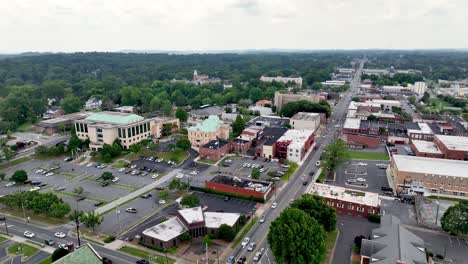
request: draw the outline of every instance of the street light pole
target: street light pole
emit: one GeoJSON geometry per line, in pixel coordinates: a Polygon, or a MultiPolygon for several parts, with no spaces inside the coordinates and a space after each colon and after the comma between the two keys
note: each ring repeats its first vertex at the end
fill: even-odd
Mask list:
{"type": "Polygon", "coordinates": [[[27,219],[26,216],[23,202],[21,202],[22,209],[24,217],[25,223],[27,223],[27,219]]]}
{"type": "Polygon", "coordinates": [[[116,210],[117,217],[119,226],[119,234],[123,233],[122,232],[122,228],[120,220],[120,209],[116,210]]]}

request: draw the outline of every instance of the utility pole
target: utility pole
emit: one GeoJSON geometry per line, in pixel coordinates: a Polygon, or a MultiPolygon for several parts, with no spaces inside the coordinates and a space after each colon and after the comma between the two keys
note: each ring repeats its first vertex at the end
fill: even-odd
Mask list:
{"type": "Polygon", "coordinates": [[[122,232],[122,228],[120,218],[120,209],[116,210],[117,217],[119,226],[119,234],[123,233],[122,232]]]}
{"type": "Polygon", "coordinates": [[[21,202],[22,209],[24,217],[25,223],[27,223],[28,222],[26,216],[23,202],[21,202]]]}
{"type": "Polygon", "coordinates": [[[7,222],[7,218],[5,216],[5,219],[3,220],[5,223],[5,227],[7,235],[9,235],[8,226],[7,222]]]}
{"type": "Polygon", "coordinates": [[[440,204],[439,201],[434,202],[436,203],[437,207],[436,215],[435,222],[436,227],[437,225],[438,220],[439,208],[440,204]]]}
{"type": "Polygon", "coordinates": [[[78,247],[82,246],[81,245],[80,236],[80,229],[79,231],[80,225],[79,218],[77,217],[75,221],[76,225],[77,233],[78,247]]]}

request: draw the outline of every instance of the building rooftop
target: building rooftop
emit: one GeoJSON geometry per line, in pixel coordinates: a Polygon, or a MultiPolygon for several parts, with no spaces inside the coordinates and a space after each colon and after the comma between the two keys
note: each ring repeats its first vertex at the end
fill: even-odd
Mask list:
{"type": "Polygon", "coordinates": [[[303,142],[307,141],[312,134],[313,136],[313,130],[305,130],[307,129],[301,130],[297,130],[291,129],[285,132],[283,136],[282,136],[276,141],[286,141],[299,142],[303,142]]]}
{"type": "Polygon", "coordinates": [[[263,99],[265,100],[260,100],[255,103],[258,105],[270,104],[271,106],[272,102],[271,100],[267,100],[263,99]]]}
{"type": "Polygon", "coordinates": [[[178,212],[183,219],[189,224],[203,222],[204,220],[203,212],[201,207],[199,206],[197,207],[190,208],[179,210],[178,211],[178,212]]]}
{"type": "Polygon", "coordinates": [[[259,116],[247,122],[246,126],[257,125],[255,126],[270,127],[283,127],[288,124],[289,124],[289,118],[283,118],[276,116],[259,116]]]}
{"type": "Polygon", "coordinates": [[[392,158],[393,162],[399,171],[424,174],[448,176],[465,178],[468,177],[467,170],[468,172],[468,161],[455,160],[421,157],[402,155],[393,155],[392,158]]]}
{"type": "Polygon", "coordinates": [[[210,180],[212,182],[231,186],[241,188],[252,190],[254,190],[258,192],[265,193],[270,189],[271,183],[257,180],[253,180],[241,178],[234,176],[235,177],[221,175],[217,175],[210,180]]]}
{"type": "Polygon", "coordinates": [[[236,213],[230,213],[210,212],[205,212],[204,215],[205,222],[205,226],[208,228],[219,228],[222,224],[226,224],[233,227],[238,220],[240,216],[240,214],[236,213]]]}
{"type": "Polygon", "coordinates": [[[437,135],[436,134],[436,138],[437,138],[450,150],[464,151],[468,151],[468,137],[457,136],[437,135]]]}
{"type": "Polygon", "coordinates": [[[379,199],[379,195],[376,193],[352,190],[341,187],[328,185],[324,184],[314,183],[310,189],[310,193],[319,195],[320,196],[333,199],[337,199],[343,201],[355,203],[369,206],[378,207],[380,204],[379,199]]]}
{"type": "Polygon", "coordinates": [[[71,264],[69,263],[78,264],[102,264],[102,259],[101,257],[94,249],[90,244],[87,243],[76,249],[71,253],[70,253],[56,261],[52,263],[55,264],[71,264]]]}
{"type": "Polygon", "coordinates": [[[166,221],[145,230],[143,232],[144,235],[149,236],[162,241],[169,241],[177,237],[183,233],[187,230],[185,226],[177,219],[177,216],[166,221]]]}
{"type": "Polygon", "coordinates": [[[371,103],[384,104],[401,105],[400,101],[395,100],[391,100],[377,99],[372,99],[371,103]]]}
{"type": "Polygon", "coordinates": [[[222,114],[224,111],[224,109],[218,106],[206,106],[206,107],[198,109],[192,110],[190,112],[191,115],[203,116],[218,115],[222,114]]]}
{"type": "Polygon", "coordinates": [[[211,132],[215,132],[219,126],[220,126],[224,123],[215,115],[210,115],[209,118],[206,119],[194,126],[189,127],[188,130],[193,131],[211,132]]]}
{"type": "Polygon", "coordinates": [[[382,217],[381,223],[379,228],[372,230],[371,239],[363,239],[360,254],[372,258],[372,263],[390,264],[391,263],[401,263],[422,264],[427,263],[425,248],[425,244],[423,240],[402,226],[399,219],[394,216],[388,214],[382,217]]]}
{"type": "Polygon", "coordinates": [[[219,140],[213,140],[202,146],[203,148],[218,149],[222,148],[223,147],[228,144],[230,143],[228,142],[223,140],[219,140]]]}
{"type": "Polygon", "coordinates": [[[419,140],[412,140],[412,143],[419,152],[429,153],[436,154],[442,154],[441,150],[432,142],[419,140]]]}
{"type": "Polygon", "coordinates": [[[320,119],[320,115],[317,113],[299,112],[292,117],[290,118],[296,120],[300,120],[315,121],[316,119],[320,119]]]}
{"type": "Polygon", "coordinates": [[[348,129],[359,129],[361,124],[361,119],[355,118],[346,118],[346,119],[344,123],[343,128],[348,129]]]}
{"type": "Polygon", "coordinates": [[[94,113],[84,119],[87,121],[101,123],[106,123],[124,125],[144,120],[144,118],[138,115],[134,114],[125,113],[117,112],[103,111],[105,112],[100,112],[94,113]]]}

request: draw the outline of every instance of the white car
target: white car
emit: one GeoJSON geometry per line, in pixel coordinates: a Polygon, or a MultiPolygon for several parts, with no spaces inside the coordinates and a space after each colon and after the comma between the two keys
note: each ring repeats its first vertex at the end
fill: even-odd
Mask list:
{"type": "Polygon", "coordinates": [[[166,201],[164,200],[159,200],[159,202],[157,203],[162,204],[166,204],[166,201]]]}
{"type": "Polygon", "coordinates": [[[13,182],[10,182],[6,184],[5,187],[10,187],[15,185],[17,183],[13,182]]]}
{"type": "Polygon", "coordinates": [[[366,179],[362,178],[357,178],[356,181],[359,182],[366,182],[366,179]]]}
{"type": "Polygon", "coordinates": [[[115,183],[115,182],[119,181],[120,178],[118,177],[114,177],[111,181],[115,183]]]}
{"type": "Polygon", "coordinates": [[[317,161],[315,165],[318,167],[320,166],[321,162],[319,161],[317,161]]]}
{"type": "Polygon", "coordinates": [[[278,204],[276,202],[272,204],[271,207],[272,208],[274,209],[277,208],[278,204]]]}
{"type": "Polygon", "coordinates": [[[36,236],[35,235],[34,233],[29,231],[25,231],[24,234],[24,236],[28,238],[32,238],[36,236]]]}
{"type": "Polygon", "coordinates": [[[117,171],[120,172],[124,172],[125,170],[125,168],[121,168],[117,171]]]}
{"type": "Polygon", "coordinates": [[[52,172],[50,172],[45,175],[47,176],[51,176],[55,174],[52,172]]]}
{"type": "Polygon", "coordinates": [[[34,172],[37,174],[42,173],[44,170],[43,169],[39,169],[34,172]]]}
{"type": "Polygon", "coordinates": [[[66,236],[66,234],[62,232],[58,232],[54,233],[54,236],[60,238],[65,238],[66,236]]]}
{"type": "Polygon", "coordinates": [[[248,237],[244,238],[244,239],[241,244],[242,248],[245,248],[248,244],[250,241],[250,239],[251,238],[248,237]]]}
{"type": "Polygon", "coordinates": [[[153,179],[157,179],[155,178],[159,177],[159,174],[153,174],[151,178],[153,179]]]}
{"type": "Polygon", "coordinates": [[[347,183],[355,183],[358,182],[354,179],[349,179],[348,178],[347,183]]]}
{"type": "Polygon", "coordinates": [[[40,187],[36,186],[30,189],[31,193],[32,191],[36,191],[40,190],[40,187]]]}
{"type": "Polygon", "coordinates": [[[265,216],[261,216],[261,218],[259,220],[260,224],[261,223],[265,222],[266,218],[265,220],[265,216]]]}
{"type": "Polygon", "coordinates": [[[356,164],[359,166],[367,166],[367,163],[360,162],[356,164]]]}
{"type": "Polygon", "coordinates": [[[199,173],[196,171],[191,171],[190,174],[192,175],[196,175],[199,173]]]}
{"type": "Polygon", "coordinates": [[[254,256],[253,260],[255,261],[259,261],[263,253],[264,249],[263,247],[260,251],[256,252],[256,254],[254,256]]]}
{"type": "Polygon", "coordinates": [[[185,176],[181,173],[177,173],[175,177],[178,179],[181,179],[185,176]]]}
{"type": "Polygon", "coordinates": [[[89,163],[85,166],[87,167],[91,167],[95,164],[92,163],[89,163]]]}

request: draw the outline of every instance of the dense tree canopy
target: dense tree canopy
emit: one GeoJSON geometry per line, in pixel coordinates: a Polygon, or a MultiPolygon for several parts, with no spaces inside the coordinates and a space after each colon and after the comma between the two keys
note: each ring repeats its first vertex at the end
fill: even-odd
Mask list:
{"type": "Polygon", "coordinates": [[[28,179],[28,175],[26,171],[22,170],[16,170],[13,174],[10,179],[11,180],[17,183],[23,183],[28,179]]]}
{"type": "Polygon", "coordinates": [[[326,146],[323,152],[321,157],[322,161],[322,167],[326,172],[331,173],[335,173],[336,169],[342,166],[348,162],[350,158],[347,149],[346,143],[342,139],[337,139],[331,143],[326,146]]]}
{"type": "Polygon", "coordinates": [[[200,204],[200,200],[199,200],[198,196],[192,194],[188,194],[188,195],[183,196],[181,200],[181,204],[188,207],[195,207],[199,205],[200,204]]]}
{"type": "Polygon", "coordinates": [[[452,206],[447,209],[442,217],[441,221],[441,225],[444,230],[449,233],[457,235],[462,234],[468,234],[468,201],[461,201],[457,204],[452,206]]]}
{"type": "Polygon", "coordinates": [[[32,210],[36,213],[41,213],[53,217],[62,217],[66,215],[70,210],[70,206],[66,203],[60,198],[56,195],[50,192],[45,193],[34,191],[36,192],[22,191],[18,191],[16,192],[5,196],[0,198],[0,202],[4,204],[9,207],[16,208],[22,208],[23,205],[24,208],[32,210]]]}
{"type": "Polygon", "coordinates": [[[286,103],[282,108],[281,110],[281,114],[286,117],[291,117],[295,114],[299,112],[325,113],[327,117],[329,116],[331,111],[330,108],[329,104],[325,101],[321,101],[320,103],[313,103],[305,100],[301,100],[299,101],[286,103]]]}
{"type": "Polygon", "coordinates": [[[299,209],[288,207],[271,223],[268,235],[268,241],[277,263],[318,264],[322,262],[326,253],[326,235],[322,226],[314,219],[299,209]]]}
{"type": "Polygon", "coordinates": [[[327,205],[324,201],[322,197],[316,195],[308,194],[304,194],[302,197],[292,203],[291,207],[299,209],[303,211],[316,220],[320,224],[324,227],[325,231],[329,232],[334,230],[336,225],[336,214],[335,209],[327,205]]]}

